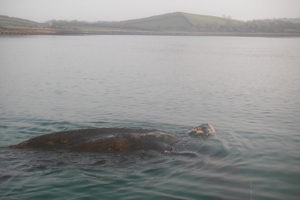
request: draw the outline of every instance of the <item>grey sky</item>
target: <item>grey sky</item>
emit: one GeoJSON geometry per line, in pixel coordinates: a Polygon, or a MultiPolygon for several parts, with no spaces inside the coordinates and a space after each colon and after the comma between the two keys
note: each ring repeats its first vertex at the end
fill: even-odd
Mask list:
{"type": "Polygon", "coordinates": [[[228,15],[235,19],[247,21],[245,20],[272,18],[300,18],[300,0],[0,0],[0,15],[5,15],[27,19],[35,21],[42,22],[53,19],[73,20],[98,21],[118,21],[145,17],[178,11],[196,14],[219,16],[228,15]]]}

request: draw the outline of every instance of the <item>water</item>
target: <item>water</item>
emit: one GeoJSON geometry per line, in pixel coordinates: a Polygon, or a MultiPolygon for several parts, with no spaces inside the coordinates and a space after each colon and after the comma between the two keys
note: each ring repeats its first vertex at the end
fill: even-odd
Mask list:
{"type": "Polygon", "coordinates": [[[203,37],[157,36],[0,36],[0,43],[0,183],[0,199],[156,199],[298,199],[300,195],[300,145],[300,38],[203,37]],[[205,122],[212,124],[216,130],[215,136],[210,140],[200,143],[193,148],[179,154],[161,154],[157,152],[142,152],[131,154],[100,155],[96,153],[20,151],[7,148],[10,144],[16,144],[35,136],[56,131],[84,128],[109,127],[152,128],[159,129],[181,137],[190,129],[205,122]]]}

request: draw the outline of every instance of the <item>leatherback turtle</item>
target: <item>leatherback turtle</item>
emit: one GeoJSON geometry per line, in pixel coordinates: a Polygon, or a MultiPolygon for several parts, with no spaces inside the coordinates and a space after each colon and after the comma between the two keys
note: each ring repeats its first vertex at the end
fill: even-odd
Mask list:
{"type": "MultiPolygon", "coordinates": [[[[95,129],[84,129],[64,131],[51,133],[35,137],[15,145],[9,146],[12,148],[37,149],[46,150],[71,150],[76,151],[99,152],[129,152],[139,150],[153,150],[165,153],[169,153],[174,151],[180,142],[180,138],[174,136],[157,130],[122,128],[99,128],[95,129]]],[[[204,140],[216,132],[211,125],[206,123],[194,128],[187,133],[188,136],[200,138],[204,140]]]]}

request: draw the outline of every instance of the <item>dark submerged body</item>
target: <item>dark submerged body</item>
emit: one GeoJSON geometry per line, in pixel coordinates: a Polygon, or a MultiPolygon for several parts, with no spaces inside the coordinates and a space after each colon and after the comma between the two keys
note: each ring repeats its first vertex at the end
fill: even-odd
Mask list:
{"type": "MultiPolygon", "coordinates": [[[[51,133],[35,137],[16,145],[11,145],[12,148],[36,149],[49,150],[73,150],[78,151],[101,152],[129,152],[139,150],[154,150],[167,153],[171,152],[175,149],[174,144],[178,143],[180,139],[172,135],[156,130],[121,128],[99,128],[97,129],[87,129],[64,131],[51,133]]],[[[214,128],[208,124],[203,124],[195,128],[188,133],[189,136],[194,137],[193,136],[205,139],[214,133],[214,128]]]]}
{"type": "Polygon", "coordinates": [[[30,149],[53,150],[73,150],[77,151],[100,152],[126,152],[138,150],[155,150],[164,152],[166,150],[172,150],[171,145],[179,141],[179,139],[173,136],[155,130],[120,128],[99,128],[97,129],[87,129],[64,131],[47,134],[35,137],[16,145],[12,145],[9,147],[30,149]]]}
{"type": "Polygon", "coordinates": [[[186,150],[189,145],[201,146],[201,141],[205,140],[214,133],[213,127],[208,124],[204,124],[193,129],[179,138],[161,131],[144,129],[116,128],[108,128],[86,129],[64,131],[51,133],[35,137],[16,145],[11,145],[10,148],[16,148],[18,156],[25,153],[24,157],[29,156],[22,149],[35,150],[29,153],[31,162],[37,160],[35,164],[40,165],[40,158],[45,159],[46,165],[56,162],[55,166],[61,163],[65,165],[79,165],[87,159],[91,167],[108,166],[116,166],[139,165],[160,162],[165,159],[171,162],[171,160],[181,165],[185,164],[185,168],[197,169],[203,172],[207,171],[212,174],[216,174],[216,176],[208,177],[204,180],[216,187],[224,199],[251,199],[251,185],[246,179],[241,169],[237,166],[220,151],[212,151],[203,143],[202,148],[195,151],[186,150]],[[234,193],[228,193],[227,187],[235,188],[234,193]],[[230,177],[224,176],[220,176],[217,174],[229,174],[230,177]],[[170,153],[169,156],[160,153],[170,153]]]}

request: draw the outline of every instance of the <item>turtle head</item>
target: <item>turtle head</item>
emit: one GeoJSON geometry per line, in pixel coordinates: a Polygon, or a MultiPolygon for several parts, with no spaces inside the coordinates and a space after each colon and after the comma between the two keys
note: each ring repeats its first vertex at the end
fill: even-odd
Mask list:
{"type": "Polygon", "coordinates": [[[203,124],[199,126],[194,128],[188,132],[189,137],[190,136],[199,137],[208,137],[214,134],[215,132],[214,128],[210,124],[206,123],[204,124],[203,124]]]}

